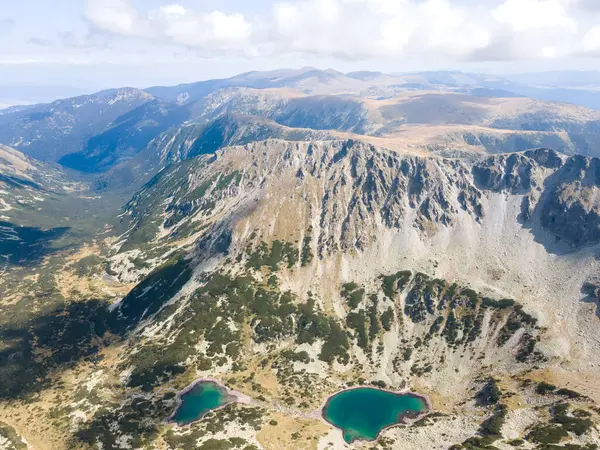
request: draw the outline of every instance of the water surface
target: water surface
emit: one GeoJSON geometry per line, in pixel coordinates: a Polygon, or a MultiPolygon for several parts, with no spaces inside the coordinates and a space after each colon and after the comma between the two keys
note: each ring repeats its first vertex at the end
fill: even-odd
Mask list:
{"type": "Polygon", "coordinates": [[[191,388],[180,395],[180,404],[170,420],[180,425],[185,425],[200,419],[210,411],[224,406],[236,400],[236,397],[229,394],[226,388],[213,381],[200,381],[193,385],[191,388]]]}
{"type": "Polygon", "coordinates": [[[422,397],[412,394],[401,394],[373,388],[358,388],[344,391],[334,395],[328,400],[323,410],[323,417],[331,424],[342,430],[344,439],[348,443],[358,440],[374,441],[383,430],[401,422],[406,417],[415,417],[428,411],[427,401],[422,397]]]}

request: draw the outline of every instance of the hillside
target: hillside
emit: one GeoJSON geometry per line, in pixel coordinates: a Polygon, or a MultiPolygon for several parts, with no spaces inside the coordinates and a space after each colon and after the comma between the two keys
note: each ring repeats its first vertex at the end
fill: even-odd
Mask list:
{"type": "Polygon", "coordinates": [[[544,88],[520,80],[456,72],[391,74],[305,69],[245,73],[229,79],[146,89],[117,89],[41,105],[15,107],[0,111],[0,232],[0,449],[33,450],[277,450],[284,449],[595,450],[600,444],[600,261],[600,111],[518,94],[520,85],[558,96],[549,74],[544,88]],[[335,426],[325,413],[335,394],[367,387],[403,394],[422,408],[394,414],[373,441],[360,440],[359,430],[335,426]],[[213,392],[226,402],[178,421],[186,396],[202,394],[203,383],[213,383],[213,392]]]}
{"type": "Polygon", "coordinates": [[[301,448],[510,449],[520,439],[524,448],[596,448],[600,368],[596,362],[599,340],[596,287],[598,269],[600,160],[581,156],[566,157],[546,148],[516,154],[480,155],[471,161],[391,151],[355,140],[288,141],[266,140],[189,158],[165,168],[137,193],[121,212],[121,222],[83,249],[48,257],[52,273],[61,274],[49,282],[45,268],[24,294],[18,281],[4,286],[13,301],[3,307],[2,337],[10,343],[1,352],[3,410],[0,419],[37,448],[301,448]],[[348,386],[373,383],[395,390],[409,390],[429,396],[433,412],[417,424],[386,429],[378,443],[344,443],[339,432],[319,420],[319,409],[328,395],[348,386]],[[175,394],[196,378],[214,378],[250,397],[250,403],[229,406],[188,427],[177,427],[163,423],[176,406],[175,394]],[[40,291],[46,291],[44,314],[38,315],[40,291]]]}
{"type": "MultiPolygon", "coordinates": [[[[480,152],[499,153],[539,147],[550,147],[566,154],[597,155],[600,115],[597,111],[573,104],[544,101],[544,96],[527,98],[512,89],[514,83],[488,75],[448,72],[390,75],[374,72],[357,72],[345,74],[333,70],[300,69],[242,74],[229,79],[207,81],[172,87],[157,87],[144,90],[125,88],[57,101],[50,104],[10,108],[0,111],[0,142],[44,162],[58,162],[65,167],[81,172],[89,180],[103,178],[117,167],[130,178],[132,173],[155,175],[154,168],[139,167],[142,160],[159,158],[167,149],[159,146],[175,134],[186,134],[191,128],[201,129],[228,116],[245,116],[247,120],[267,120],[289,128],[307,129],[350,134],[339,137],[371,136],[375,145],[392,148],[444,154],[448,156],[480,152]]],[[[195,147],[211,148],[210,137],[198,132],[195,147]]],[[[262,132],[246,139],[286,137],[275,131],[270,135],[262,132]]]]}

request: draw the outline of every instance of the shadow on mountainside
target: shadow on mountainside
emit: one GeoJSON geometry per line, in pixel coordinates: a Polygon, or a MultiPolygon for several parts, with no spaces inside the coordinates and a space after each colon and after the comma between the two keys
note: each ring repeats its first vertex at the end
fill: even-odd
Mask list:
{"type": "Polygon", "coordinates": [[[585,303],[590,303],[596,305],[596,314],[599,320],[600,318],[600,285],[591,283],[585,283],[582,287],[581,292],[585,297],[581,300],[585,303]]]}
{"type": "Polygon", "coordinates": [[[10,264],[25,266],[39,262],[46,256],[53,253],[56,250],[52,246],[56,241],[65,235],[70,229],[69,227],[54,228],[47,230],[35,227],[21,227],[8,222],[0,221],[0,256],[10,264]]]}
{"type": "MultiPolygon", "coordinates": [[[[96,414],[92,420],[75,433],[72,439],[72,448],[80,448],[82,443],[95,447],[100,444],[106,449],[117,449],[121,448],[119,444],[122,436],[114,430],[127,430],[123,432],[129,436],[128,444],[133,448],[142,448],[156,437],[164,420],[169,417],[175,407],[176,392],[164,392],[152,398],[131,394],[127,399],[121,399],[121,404],[113,409],[105,409],[96,414]]],[[[190,442],[193,446],[196,442],[190,442]]]]}
{"type": "Polygon", "coordinates": [[[66,369],[82,359],[94,357],[105,343],[103,337],[108,329],[109,314],[106,302],[98,300],[88,300],[64,305],[49,313],[33,318],[22,324],[3,324],[0,328],[0,399],[12,399],[25,398],[48,387],[50,381],[49,374],[56,369],[66,369]]]}
{"type": "Polygon", "coordinates": [[[50,377],[52,373],[72,367],[80,361],[96,362],[100,360],[99,352],[104,347],[124,337],[142,321],[159,311],[161,307],[191,279],[192,272],[187,261],[180,259],[163,266],[154,271],[125,297],[116,308],[109,308],[109,303],[103,300],[91,299],[66,303],[51,311],[34,317],[13,322],[4,319],[0,324],[0,400],[26,398],[48,387],[51,381],[50,377]]]}
{"type": "Polygon", "coordinates": [[[587,158],[580,155],[570,157],[554,174],[546,178],[542,195],[533,208],[528,197],[524,197],[519,219],[523,226],[531,229],[536,241],[544,246],[549,253],[563,255],[589,247],[592,247],[600,243],[600,212],[594,204],[590,202],[588,198],[594,191],[600,187],[600,158],[587,158]]]}
{"type": "Polygon", "coordinates": [[[482,162],[473,166],[472,172],[475,185],[479,190],[521,197],[522,199],[518,221],[533,234],[535,241],[543,245],[548,253],[563,255],[600,244],[600,211],[595,200],[595,193],[600,187],[600,159],[576,155],[563,160],[555,150],[540,148],[518,154],[504,155],[489,158],[482,162]],[[543,180],[543,185],[540,184],[540,170],[553,172],[543,180]]]}

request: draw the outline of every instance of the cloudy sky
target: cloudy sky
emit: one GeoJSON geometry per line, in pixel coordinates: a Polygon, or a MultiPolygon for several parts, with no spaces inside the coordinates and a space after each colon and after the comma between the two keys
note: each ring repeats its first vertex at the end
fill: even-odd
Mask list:
{"type": "Polygon", "coordinates": [[[391,72],[442,69],[454,69],[502,72],[572,69],[600,69],[600,0],[206,0],[1,0],[0,17],[0,86],[13,85],[63,86],[85,90],[126,85],[143,87],[158,84],[172,84],[226,76],[245,71],[309,65],[340,70],[381,70],[391,72]]]}

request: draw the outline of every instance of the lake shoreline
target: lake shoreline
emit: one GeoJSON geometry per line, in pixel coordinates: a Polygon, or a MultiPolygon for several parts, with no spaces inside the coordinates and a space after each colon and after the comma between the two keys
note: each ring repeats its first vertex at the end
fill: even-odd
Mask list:
{"type": "Polygon", "coordinates": [[[369,443],[373,443],[378,441],[384,432],[399,425],[406,424],[410,425],[430,413],[434,409],[428,396],[408,391],[404,392],[400,392],[376,386],[366,385],[360,386],[354,386],[346,388],[328,396],[323,403],[319,410],[320,416],[323,422],[344,434],[344,430],[333,423],[325,417],[325,410],[329,404],[332,398],[343,393],[360,389],[371,389],[386,392],[398,396],[416,398],[423,401],[426,407],[426,411],[420,412],[408,411],[399,415],[397,422],[381,429],[378,433],[376,438],[371,440],[364,438],[358,438],[354,439],[349,443],[344,440],[348,445],[361,441],[369,443]]]}
{"type": "Polygon", "coordinates": [[[172,413],[163,423],[171,425],[181,428],[186,427],[204,418],[208,413],[220,410],[234,403],[250,404],[252,400],[250,397],[242,393],[229,388],[218,380],[213,378],[198,378],[188,385],[176,395],[176,405],[172,413]],[[180,424],[172,420],[183,403],[182,397],[196,387],[199,383],[214,383],[220,388],[224,389],[228,397],[228,401],[222,405],[206,412],[196,419],[188,423],[180,424]]]}

